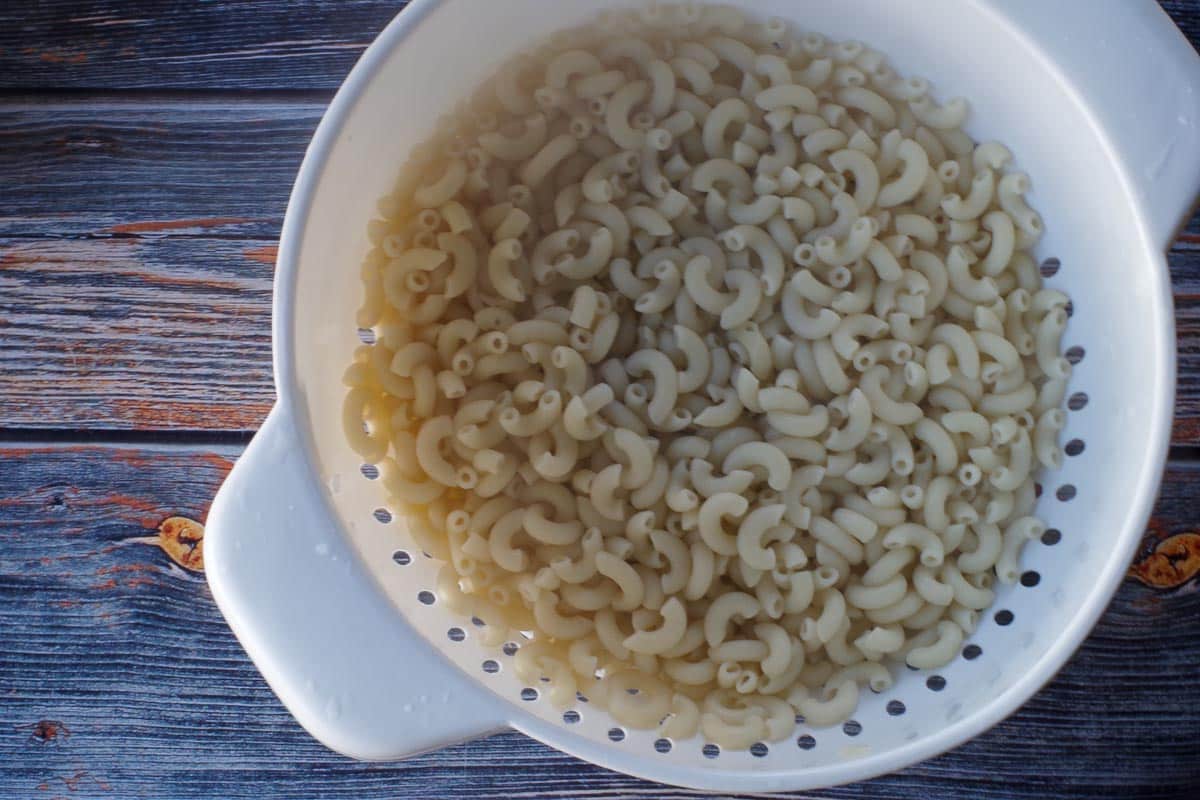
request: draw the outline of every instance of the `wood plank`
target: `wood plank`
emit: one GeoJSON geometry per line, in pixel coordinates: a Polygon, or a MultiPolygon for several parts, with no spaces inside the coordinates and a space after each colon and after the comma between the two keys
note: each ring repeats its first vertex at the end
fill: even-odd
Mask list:
{"type": "MultiPolygon", "coordinates": [[[[266,796],[345,798],[657,798],[668,800],[703,795],[659,787],[584,764],[513,732],[393,764],[358,764],[324,750],[301,730],[271,694],[221,620],[201,576],[176,567],[159,549],[135,542],[173,514],[203,519],[210,498],[237,451],[193,448],[156,449],[73,446],[0,449],[0,797],[260,798],[266,796]]],[[[901,773],[852,786],[812,793],[806,797],[887,800],[1055,798],[1186,798],[1200,785],[1200,684],[1194,678],[1200,650],[1200,584],[1194,576],[1184,587],[1164,593],[1128,580],[1093,635],[1059,676],[1018,714],[966,746],[901,773]]],[[[1147,550],[1164,535],[1196,530],[1194,499],[1200,492],[1200,465],[1179,463],[1170,469],[1147,550]]]]}
{"type": "Polygon", "coordinates": [[[270,304],[275,244],[260,240],[185,237],[145,238],[135,237],[89,239],[0,239],[0,400],[5,428],[233,431],[257,429],[275,398],[271,373],[270,304]]]}
{"type": "Polygon", "coordinates": [[[163,3],[150,0],[96,0],[85,4],[74,0],[9,0],[0,7],[0,88],[226,88],[327,89],[336,87],[368,44],[405,4],[407,0],[309,0],[281,3],[253,0],[246,2],[163,3]]]}
{"type": "MultiPolygon", "coordinates": [[[[0,174],[13,176],[14,184],[39,188],[6,196],[0,219],[0,311],[0,402],[6,409],[4,425],[13,428],[76,427],[92,429],[244,430],[255,426],[271,402],[268,291],[276,239],[296,169],[323,109],[316,103],[187,102],[173,101],[24,102],[0,107],[0,174]]],[[[1169,256],[1176,295],[1180,361],[1175,444],[1200,446],[1200,216],[1196,217],[1169,256]]]]}
{"type": "Polygon", "coordinates": [[[0,211],[0,236],[227,236],[276,239],[291,188],[309,139],[324,110],[324,103],[151,100],[57,101],[25,97],[0,104],[0,171],[9,186],[27,190],[6,192],[0,211]]]}
{"type": "MultiPolygon", "coordinates": [[[[298,0],[284,4],[257,0],[250,2],[164,3],[147,0],[95,0],[84,7],[75,0],[10,0],[0,8],[0,89],[45,88],[125,89],[130,88],[332,89],[338,85],[363,49],[405,4],[405,0],[298,0]]],[[[1193,0],[1159,0],[1192,41],[1200,40],[1200,9],[1193,0]]]]}
{"type": "Polygon", "coordinates": [[[1168,255],[1174,297],[1178,359],[1175,416],[1172,441],[1174,445],[1200,446],[1200,234],[1189,232],[1200,227],[1200,213],[1189,222],[1189,231],[1182,234],[1168,255]]]}

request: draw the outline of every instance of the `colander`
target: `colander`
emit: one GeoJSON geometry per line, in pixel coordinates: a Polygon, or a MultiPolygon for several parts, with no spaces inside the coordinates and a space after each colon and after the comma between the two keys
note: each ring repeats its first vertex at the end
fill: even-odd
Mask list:
{"type": "Polygon", "coordinates": [[[516,678],[512,665],[516,643],[487,644],[487,628],[453,615],[437,601],[436,570],[386,508],[380,480],[346,445],[339,422],[343,371],[359,341],[353,318],[362,296],[356,268],[368,250],[367,225],[413,145],[430,136],[436,119],[486,78],[504,58],[549,32],[583,23],[617,2],[589,0],[415,0],[366,51],[327,111],[304,160],[284,222],[275,281],[273,341],[278,402],[213,502],[205,544],[208,576],[216,602],[270,685],[303,726],[330,748],[360,759],[396,759],[510,727],[588,761],[656,781],[716,791],[779,791],[828,786],[896,770],[960,744],[1002,720],[1048,681],[1087,635],[1120,582],[1151,510],[1168,446],[1174,387],[1173,315],[1164,251],[1200,187],[1200,58],[1152,0],[1098,0],[1087,4],[1025,0],[740,0],[752,15],[773,15],[840,39],[859,39],[887,54],[900,73],[930,78],[939,97],[966,96],[974,108],[967,132],[1007,142],[1035,183],[1030,201],[1044,216],[1047,232],[1038,249],[1048,284],[1070,292],[1074,307],[1064,343],[1076,367],[1070,385],[1066,464],[1044,480],[1037,511],[1051,530],[1024,550],[1022,582],[1003,589],[961,657],[934,675],[901,669],[893,689],[865,696],[852,721],[829,730],[798,727],[794,738],[742,752],[722,751],[698,739],[668,742],[651,731],[626,730],[582,700],[565,712],[516,678]]]}

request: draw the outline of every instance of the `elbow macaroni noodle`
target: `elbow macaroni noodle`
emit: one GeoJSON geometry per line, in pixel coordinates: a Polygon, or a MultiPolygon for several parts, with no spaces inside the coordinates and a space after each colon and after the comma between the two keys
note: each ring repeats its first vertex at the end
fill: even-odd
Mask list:
{"type": "Polygon", "coordinates": [[[899,664],[930,670],[951,661],[994,596],[991,583],[1017,581],[1021,547],[1045,528],[1032,514],[1034,469],[1057,467],[1069,362],[1060,354],[1069,298],[1042,287],[1030,250],[1043,228],[1024,198],[1031,184],[1000,143],[974,144],[960,129],[969,111],[965,100],[933,101],[928,81],[899,78],[875,52],[812,34],[793,38],[779,19],[757,24],[724,7],[685,4],[620,16],[515,61],[412,157],[371,231],[374,248],[362,268],[366,297],[357,321],[377,334],[347,369],[343,423],[349,443],[364,461],[381,464],[382,482],[423,548],[444,563],[436,584],[449,608],[487,621],[489,641],[526,634],[515,668],[560,705],[582,693],[627,726],[739,748],[789,735],[798,712],[810,726],[833,725],[852,715],[862,686],[884,691],[899,664]]]}

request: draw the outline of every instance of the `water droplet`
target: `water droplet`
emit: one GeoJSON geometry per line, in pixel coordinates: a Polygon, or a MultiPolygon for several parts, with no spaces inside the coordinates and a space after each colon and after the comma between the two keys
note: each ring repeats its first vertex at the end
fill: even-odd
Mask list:
{"type": "Polygon", "coordinates": [[[326,704],[325,709],[326,715],[331,719],[337,719],[341,713],[340,704],[335,697],[330,697],[326,704]]]}
{"type": "Polygon", "coordinates": [[[410,713],[414,711],[414,706],[410,703],[405,703],[402,707],[402,711],[406,713],[410,713]]]}
{"type": "Polygon", "coordinates": [[[328,481],[328,486],[331,493],[335,495],[340,493],[342,486],[342,479],[340,473],[336,473],[331,475],[328,481]]]}
{"type": "Polygon", "coordinates": [[[325,542],[321,542],[316,545],[315,550],[316,554],[323,557],[328,556],[329,552],[329,544],[325,542]]]}

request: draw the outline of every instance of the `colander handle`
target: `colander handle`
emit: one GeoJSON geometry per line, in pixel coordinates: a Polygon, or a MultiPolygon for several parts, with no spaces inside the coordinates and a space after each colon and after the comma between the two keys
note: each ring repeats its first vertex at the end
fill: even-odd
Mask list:
{"type": "Polygon", "coordinates": [[[1200,191],[1200,57],[1155,0],[1100,0],[1087,4],[1047,2],[1043,0],[991,0],[997,13],[1010,19],[1016,27],[1053,58],[1066,77],[1081,89],[1083,98],[1112,143],[1117,157],[1124,163],[1154,243],[1165,251],[1186,219],[1200,191]]]}
{"type": "Polygon", "coordinates": [[[395,759],[423,752],[500,729],[507,721],[499,700],[473,684],[411,627],[377,586],[336,525],[307,458],[295,420],[286,408],[277,404],[218,492],[208,517],[204,545],[207,577],[216,602],[243,646],[284,705],[313,736],[332,749],[363,760],[395,759]]]}

